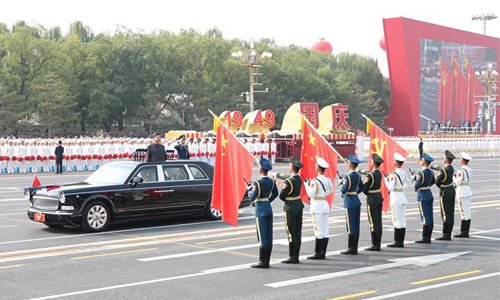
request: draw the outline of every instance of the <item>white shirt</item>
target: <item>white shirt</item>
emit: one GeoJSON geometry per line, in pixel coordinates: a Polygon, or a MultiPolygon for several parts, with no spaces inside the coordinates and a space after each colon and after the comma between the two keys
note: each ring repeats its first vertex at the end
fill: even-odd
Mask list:
{"type": "MultiPolygon", "coordinates": [[[[334,188],[331,179],[323,175],[319,175],[315,178],[305,183],[306,192],[310,198],[325,198],[334,192],[334,188]],[[319,180],[323,185],[318,182],[319,180]]],[[[316,200],[310,199],[310,213],[329,213],[329,203],[325,200],[316,200]]]]}
{"type": "Polygon", "coordinates": [[[403,191],[404,186],[409,182],[408,176],[406,172],[400,168],[396,168],[395,171],[385,178],[384,181],[386,186],[390,192],[390,206],[402,204],[407,204],[407,199],[403,191]],[[401,191],[394,191],[399,190],[401,191]]]}
{"type": "Polygon", "coordinates": [[[469,184],[472,174],[471,175],[472,171],[471,169],[468,165],[464,165],[459,169],[457,171],[456,176],[453,181],[456,186],[456,193],[457,197],[468,197],[472,196],[472,192],[470,188],[469,184]]]}

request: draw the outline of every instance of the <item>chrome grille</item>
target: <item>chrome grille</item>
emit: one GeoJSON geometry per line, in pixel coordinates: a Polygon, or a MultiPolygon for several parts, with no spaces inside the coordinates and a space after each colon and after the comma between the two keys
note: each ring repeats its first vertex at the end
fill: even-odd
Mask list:
{"type": "Polygon", "coordinates": [[[36,194],[33,198],[33,207],[36,208],[43,210],[57,210],[59,202],[57,198],[41,196],[36,196],[36,194]]]}

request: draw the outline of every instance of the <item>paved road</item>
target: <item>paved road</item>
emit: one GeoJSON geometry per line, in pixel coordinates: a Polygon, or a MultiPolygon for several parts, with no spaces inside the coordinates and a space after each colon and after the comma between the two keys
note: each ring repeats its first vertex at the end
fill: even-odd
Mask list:
{"type": "MultiPolygon", "coordinates": [[[[342,202],[337,194],[330,215],[331,237],[326,261],[302,260],[300,265],[285,265],[278,262],[288,255],[281,200],[273,202],[275,239],[272,257],[272,268],[267,270],[250,269],[249,265],[257,261],[258,250],[252,208],[241,209],[239,226],[235,229],[219,221],[211,222],[203,219],[142,221],[115,225],[106,232],[98,234],[86,234],[71,228],[51,229],[29,220],[26,215],[27,203],[22,198],[22,188],[32,182],[33,176],[19,175],[0,177],[0,299],[267,299],[384,299],[388,298],[419,299],[453,299],[457,298],[496,299],[500,298],[500,197],[500,163],[498,158],[473,159],[474,178],[471,184],[474,193],[473,204],[472,237],[468,239],[454,239],[450,242],[433,241],[430,245],[414,244],[413,241],[420,238],[421,230],[415,193],[410,189],[406,190],[410,203],[408,207],[408,229],[405,249],[384,248],[378,253],[362,251],[357,256],[338,255],[347,245],[343,209],[337,206],[342,202]]],[[[312,254],[314,245],[310,213],[304,213],[302,256],[312,254]]],[[[70,182],[84,179],[85,174],[40,175],[43,184],[70,182]]],[[[362,231],[359,244],[361,250],[371,242],[365,204],[362,209],[362,231]]],[[[384,215],[384,228],[383,243],[391,243],[393,234],[389,215],[384,215]]],[[[438,236],[441,230],[438,201],[434,209],[436,223],[434,237],[438,236]]],[[[455,220],[455,232],[460,223],[457,209],[455,220]]],[[[288,167],[281,165],[277,170],[284,171],[288,167]]],[[[417,168],[413,162],[410,167],[417,168]]]]}

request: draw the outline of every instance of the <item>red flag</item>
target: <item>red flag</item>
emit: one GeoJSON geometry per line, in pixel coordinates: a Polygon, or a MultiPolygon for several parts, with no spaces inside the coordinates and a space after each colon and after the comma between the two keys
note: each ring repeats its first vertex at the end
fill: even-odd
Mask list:
{"type": "MultiPolygon", "coordinates": [[[[335,150],[303,115],[302,120],[303,136],[301,154],[301,161],[304,166],[300,171],[300,175],[304,178],[315,178],[317,174],[315,170],[316,166],[316,158],[317,156],[321,157],[327,161],[329,165],[325,172],[325,176],[329,177],[334,182],[337,175],[337,161],[339,156],[335,150]]],[[[309,204],[309,198],[306,192],[303,184],[301,194],[301,198],[304,202],[309,204]]],[[[332,205],[334,193],[333,193],[326,198],[330,206],[332,205]]]]}
{"type": "Polygon", "coordinates": [[[451,96],[450,89],[451,83],[450,85],[451,74],[446,64],[442,58],[439,59],[440,65],[440,81],[438,101],[438,109],[440,121],[444,123],[447,119],[450,112],[448,110],[448,104],[450,100],[451,96]]]}
{"type": "Polygon", "coordinates": [[[480,101],[483,94],[483,87],[481,83],[475,74],[470,63],[468,63],[467,68],[468,89],[469,103],[469,114],[467,118],[471,123],[477,120],[477,115],[479,108],[478,104],[477,106],[475,101],[480,101]]]}
{"type": "Polygon", "coordinates": [[[41,186],[41,183],[38,178],[36,174],[34,177],[34,179],[32,185],[32,187],[36,187],[41,186]]]}
{"type": "MultiPolygon", "coordinates": [[[[392,162],[394,161],[393,156],[396,152],[400,154],[404,157],[408,157],[408,152],[404,149],[395,141],[380,128],[369,119],[367,119],[367,129],[369,129],[370,137],[371,137],[370,146],[369,165],[371,171],[371,155],[374,153],[378,154],[384,161],[378,169],[387,175],[393,171],[394,169],[392,162]]],[[[383,203],[383,211],[386,212],[389,206],[389,194],[387,189],[384,183],[382,181],[381,188],[381,192],[384,200],[383,203]]]]}
{"type": "Polygon", "coordinates": [[[233,226],[237,226],[238,220],[238,208],[246,192],[247,185],[245,180],[250,181],[252,177],[252,171],[254,158],[246,149],[226,127],[218,124],[218,120],[213,122],[217,125],[217,134],[214,176],[212,194],[212,207],[222,212],[222,220],[233,226]]]}
{"type": "Polygon", "coordinates": [[[466,91],[466,80],[464,76],[458,63],[454,57],[452,57],[452,64],[454,80],[453,100],[452,111],[452,122],[456,125],[458,124],[458,120],[461,116],[463,122],[463,113],[465,105],[466,91]]]}

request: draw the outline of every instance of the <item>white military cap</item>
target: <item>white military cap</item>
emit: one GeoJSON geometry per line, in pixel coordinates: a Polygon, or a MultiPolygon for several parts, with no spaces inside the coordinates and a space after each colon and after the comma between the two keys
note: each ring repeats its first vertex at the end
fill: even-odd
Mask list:
{"type": "Polygon", "coordinates": [[[462,157],[460,158],[470,161],[472,158],[469,154],[465,152],[461,152],[460,156],[462,157]]]}
{"type": "Polygon", "coordinates": [[[316,156],[316,162],[318,166],[325,169],[329,167],[329,165],[326,160],[318,156],[317,158],[316,156]]]}
{"type": "Polygon", "coordinates": [[[404,157],[400,154],[396,152],[395,154],[394,152],[393,158],[397,161],[402,162],[406,161],[406,158],[404,157]]]}

